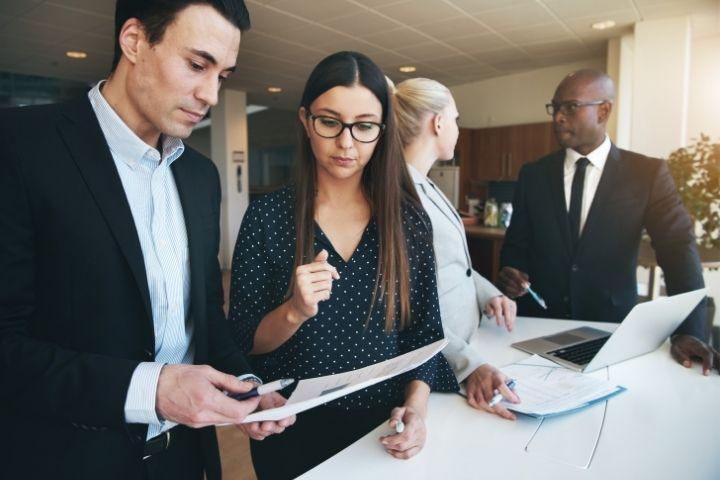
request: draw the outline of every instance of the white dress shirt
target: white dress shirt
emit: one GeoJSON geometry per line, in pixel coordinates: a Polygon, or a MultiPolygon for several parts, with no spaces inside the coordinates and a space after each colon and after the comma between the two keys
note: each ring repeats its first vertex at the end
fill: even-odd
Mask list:
{"type": "Polygon", "coordinates": [[[576,170],[576,161],[583,157],[588,158],[590,163],[586,167],[583,190],[580,224],[580,232],[582,232],[595,194],[597,190],[606,161],[611,148],[611,142],[607,134],[603,143],[587,155],[582,155],[571,148],[566,149],[566,153],[564,165],[564,187],[565,191],[566,207],[569,211],[573,178],[576,170]]]}
{"type": "Polygon", "coordinates": [[[443,352],[454,371],[458,381],[462,381],[478,367],[486,362],[475,348],[469,342],[478,327],[485,306],[489,300],[502,294],[494,285],[472,269],[464,227],[460,218],[449,200],[429,179],[409,164],[408,168],[423,206],[431,220],[433,231],[433,242],[437,267],[437,280],[440,310],[444,333],[449,342],[443,352]]]}
{"type": "MultiPolygon", "coordinates": [[[[194,359],[193,324],[189,308],[190,270],[187,231],[183,212],[171,166],[183,153],[184,145],[180,139],[162,135],[162,152],[148,145],[131,130],[107,102],[100,91],[103,81],[89,91],[88,96],[111,153],[130,207],[142,251],[152,310],[155,341],[155,362],[140,362],[132,375],[124,407],[126,423],[148,424],[147,440],[175,426],[173,422],[160,420],[157,415],[155,401],[160,371],[165,364],[192,364],[194,359]]],[[[250,373],[238,376],[239,379],[262,383],[261,379],[250,373]]]]}
{"type": "Polygon", "coordinates": [[[149,424],[147,438],[152,438],[173,425],[159,421],[155,408],[156,390],[161,368],[165,364],[193,364],[193,323],[188,319],[189,304],[190,273],[187,235],[183,212],[174,178],[170,166],[185,151],[181,139],[162,136],[162,153],[145,143],[128,127],[107,102],[100,91],[102,81],[88,93],[90,101],[110,150],[128,201],[141,247],[149,290],[155,337],[155,362],[141,362],[132,375],[125,405],[126,422],[149,424]]]}

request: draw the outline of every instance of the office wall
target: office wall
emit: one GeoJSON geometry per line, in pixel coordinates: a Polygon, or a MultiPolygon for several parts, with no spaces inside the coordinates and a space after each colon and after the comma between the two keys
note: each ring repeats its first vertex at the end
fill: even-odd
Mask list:
{"type": "Polygon", "coordinates": [[[632,96],[634,53],[634,34],[626,34],[622,36],[610,39],[608,43],[607,66],[607,73],[613,80],[616,86],[614,106],[608,123],[607,130],[612,141],[619,147],[625,149],[630,149],[630,128],[632,121],[632,96]]]}
{"type": "Polygon", "coordinates": [[[691,59],[687,135],[686,142],[691,142],[693,138],[697,138],[701,132],[710,135],[714,142],[720,142],[720,35],[694,39],[691,51],[691,59]]]}
{"type": "Polygon", "coordinates": [[[210,131],[211,158],[218,168],[221,181],[222,194],[221,217],[221,236],[219,258],[222,269],[229,269],[236,240],[242,218],[249,203],[248,186],[248,149],[246,103],[246,92],[237,90],[225,89],[220,91],[218,104],[212,108],[212,121],[210,131]]]}
{"type": "Polygon", "coordinates": [[[664,158],[671,152],[684,144],[687,133],[689,78],[690,80],[690,57],[692,41],[690,19],[685,16],[681,17],[639,22],[635,26],[634,39],[632,91],[632,121],[630,127],[630,149],[650,156],[664,158]]]}
{"type": "Polygon", "coordinates": [[[567,73],[583,68],[593,68],[605,70],[606,64],[605,58],[594,58],[588,60],[534,70],[517,74],[508,75],[456,86],[450,88],[458,106],[461,126],[467,128],[478,128],[550,121],[550,117],[546,114],[544,106],[551,99],[557,85],[567,73]]]}

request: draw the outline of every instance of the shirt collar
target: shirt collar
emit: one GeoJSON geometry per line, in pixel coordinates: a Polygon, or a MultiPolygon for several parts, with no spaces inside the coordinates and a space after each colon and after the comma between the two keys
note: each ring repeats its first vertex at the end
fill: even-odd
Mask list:
{"type": "Polygon", "coordinates": [[[101,93],[100,89],[105,80],[102,80],[88,92],[88,98],[97,117],[102,131],[112,154],[120,159],[131,167],[135,167],[145,156],[156,161],[165,161],[169,166],[184,152],[184,144],[179,138],[161,135],[162,151],[159,159],[157,149],[148,145],[133,132],[111,106],[101,93]]]}
{"type": "Polygon", "coordinates": [[[587,155],[583,155],[572,149],[566,148],[565,165],[566,170],[574,169],[575,162],[579,159],[584,157],[588,159],[592,165],[600,170],[604,168],[607,158],[611,148],[611,142],[607,133],[603,142],[594,150],[587,155]]]}
{"type": "Polygon", "coordinates": [[[423,175],[412,165],[408,163],[407,164],[408,170],[411,176],[414,183],[419,185],[420,184],[428,183],[428,181],[427,177],[423,175]]]}

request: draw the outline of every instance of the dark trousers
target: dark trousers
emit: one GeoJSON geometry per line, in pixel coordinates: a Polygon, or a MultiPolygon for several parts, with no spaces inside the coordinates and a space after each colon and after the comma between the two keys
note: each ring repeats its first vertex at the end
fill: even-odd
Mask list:
{"type": "Polygon", "coordinates": [[[295,478],[331,457],[359,439],[385,421],[389,420],[392,408],[386,407],[350,411],[321,406],[299,414],[296,423],[281,434],[271,436],[262,441],[251,440],[251,453],[253,463],[258,480],[279,480],[295,478]]]}
{"type": "Polygon", "coordinates": [[[171,429],[171,439],[168,449],[154,455],[143,461],[145,466],[145,480],[203,480],[203,458],[199,431],[180,425],[171,429]]]}

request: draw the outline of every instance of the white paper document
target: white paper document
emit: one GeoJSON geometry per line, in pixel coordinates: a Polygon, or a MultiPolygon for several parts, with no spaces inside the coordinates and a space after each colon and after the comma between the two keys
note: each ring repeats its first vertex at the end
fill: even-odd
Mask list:
{"type": "Polygon", "coordinates": [[[433,343],[394,358],[352,371],[327,376],[301,380],[285,405],[277,408],[260,411],[246,417],[243,423],[271,420],[279,420],[333,400],[401,374],[420,366],[442,350],[448,343],[446,339],[442,339],[433,343]]]}
{"type": "Polygon", "coordinates": [[[537,355],[533,355],[527,359],[505,367],[502,370],[507,376],[516,380],[515,392],[521,399],[521,404],[513,404],[506,401],[501,402],[505,407],[511,410],[533,416],[542,417],[566,413],[586,407],[596,402],[622,392],[625,388],[591,374],[585,374],[569,370],[537,355]]]}

